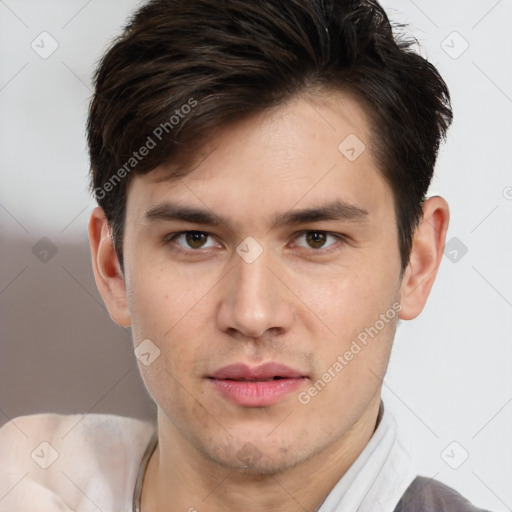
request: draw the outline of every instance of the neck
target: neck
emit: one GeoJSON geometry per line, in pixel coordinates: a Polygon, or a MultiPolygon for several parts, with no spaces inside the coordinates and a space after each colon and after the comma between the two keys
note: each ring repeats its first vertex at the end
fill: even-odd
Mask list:
{"type": "Polygon", "coordinates": [[[380,401],[370,407],[343,437],[334,441],[327,447],[296,466],[275,474],[259,474],[246,470],[236,470],[224,467],[204,456],[174,429],[170,427],[164,415],[158,414],[159,443],[148,464],[143,484],[141,499],[141,512],[156,510],[163,512],[221,512],[227,510],[243,510],[249,512],[265,512],[272,510],[283,512],[302,510],[317,510],[335,485],[357,458],[368,443],[375,429],[380,401]]]}

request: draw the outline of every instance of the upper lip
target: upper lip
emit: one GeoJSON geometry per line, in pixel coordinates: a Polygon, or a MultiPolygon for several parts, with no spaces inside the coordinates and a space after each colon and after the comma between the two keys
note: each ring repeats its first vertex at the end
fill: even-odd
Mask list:
{"type": "Polygon", "coordinates": [[[305,377],[302,373],[283,364],[275,362],[269,362],[256,366],[251,366],[241,363],[232,364],[221,368],[211,375],[211,378],[222,380],[226,379],[235,380],[265,380],[278,377],[283,378],[294,378],[305,377]]]}

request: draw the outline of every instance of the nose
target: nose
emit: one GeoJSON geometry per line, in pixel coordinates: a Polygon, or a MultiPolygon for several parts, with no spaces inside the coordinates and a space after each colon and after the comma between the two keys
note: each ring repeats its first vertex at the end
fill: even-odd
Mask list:
{"type": "Polygon", "coordinates": [[[290,294],[281,280],[275,276],[280,274],[275,269],[271,269],[268,255],[264,253],[254,261],[249,263],[240,258],[235,262],[235,267],[226,277],[223,281],[223,287],[220,307],[218,311],[218,325],[221,330],[232,333],[238,332],[247,337],[259,338],[269,331],[280,334],[286,331],[291,327],[294,317],[290,294]]]}

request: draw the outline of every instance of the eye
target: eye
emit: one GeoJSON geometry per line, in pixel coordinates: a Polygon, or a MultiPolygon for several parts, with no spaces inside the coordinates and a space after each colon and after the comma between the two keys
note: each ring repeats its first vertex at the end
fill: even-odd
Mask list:
{"type": "Polygon", "coordinates": [[[216,244],[212,237],[208,233],[197,231],[186,231],[174,235],[169,238],[168,237],[168,241],[173,241],[178,245],[186,249],[192,249],[194,250],[207,248],[214,247],[216,244]]]}
{"type": "Polygon", "coordinates": [[[329,247],[339,241],[340,237],[331,234],[323,231],[308,231],[299,235],[296,239],[294,245],[313,249],[323,249],[329,247]]]}

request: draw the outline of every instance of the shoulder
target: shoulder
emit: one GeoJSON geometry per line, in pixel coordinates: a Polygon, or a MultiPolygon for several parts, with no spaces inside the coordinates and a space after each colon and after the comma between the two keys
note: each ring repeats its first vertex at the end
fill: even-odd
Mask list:
{"type": "Polygon", "coordinates": [[[71,415],[51,414],[35,414],[16,418],[10,421],[0,429],[0,460],[11,463],[13,467],[20,464],[24,466],[41,452],[31,453],[41,445],[45,447],[49,446],[58,452],[59,457],[68,458],[78,454],[90,456],[93,452],[101,455],[103,449],[123,451],[127,448],[132,449],[140,445],[146,445],[154,428],[150,423],[132,418],[103,414],[75,414],[71,415]]]}
{"type": "Polygon", "coordinates": [[[133,485],[142,455],[155,429],[151,423],[120,416],[99,414],[71,415],[49,414],[37,414],[15,418],[0,429],[0,496],[6,496],[0,503],[0,512],[15,505],[17,510],[32,510],[35,503],[41,503],[37,509],[47,511],[74,510],[84,497],[84,492],[104,499],[106,508],[117,507],[126,499],[133,485]]]}
{"type": "Polygon", "coordinates": [[[448,486],[438,481],[424,477],[418,476],[410,485],[400,500],[396,507],[394,512],[487,512],[482,509],[476,507],[456,491],[448,486]]]}
{"type": "Polygon", "coordinates": [[[89,433],[99,429],[104,432],[119,433],[119,429],[129,435],[133,431],[145,430],[150,423],[138,419],[121,416],[105,414],[65,414],[44,413],[24,416],[20,416],[9,421],[4,426],[0,428],[0,440],[6,437],[21,435],[26,434],[25,436],[47,434],[51,436],[57,436],[60,434],[67,434],[76,428],[78,434],[86,432],[89,433]],[[130,429],[125,430],[126,426],[130,429]]]}

